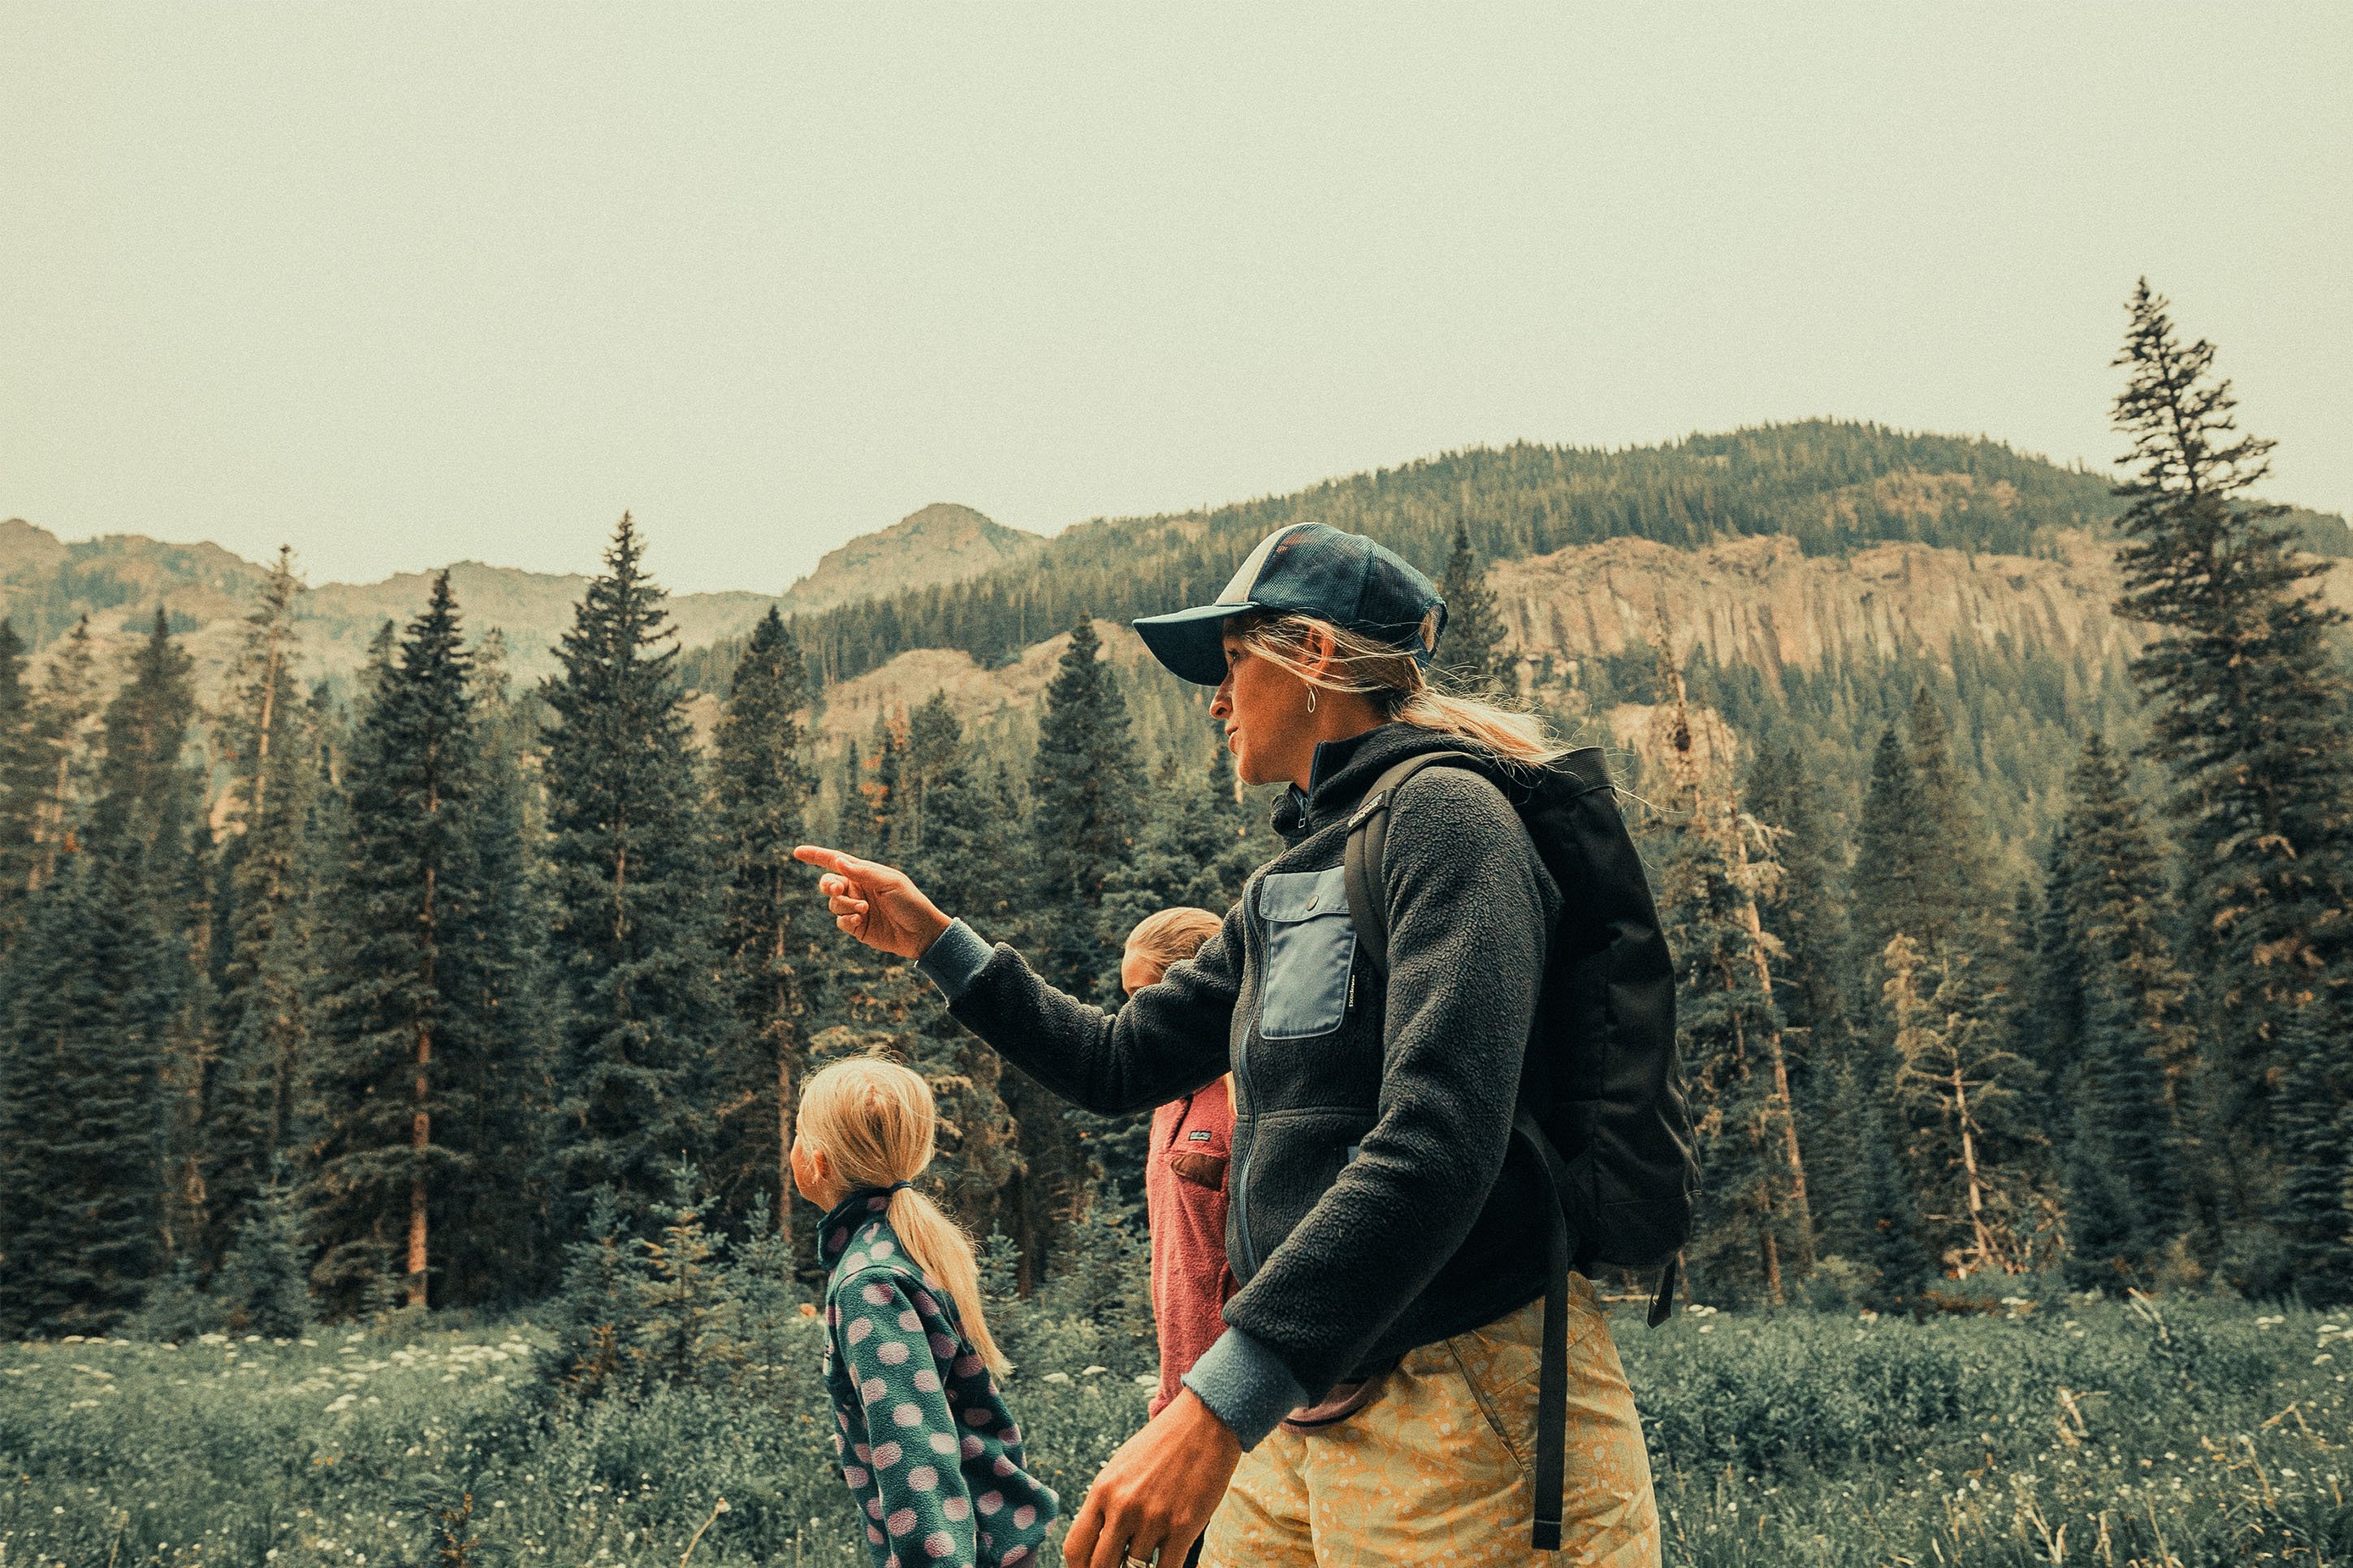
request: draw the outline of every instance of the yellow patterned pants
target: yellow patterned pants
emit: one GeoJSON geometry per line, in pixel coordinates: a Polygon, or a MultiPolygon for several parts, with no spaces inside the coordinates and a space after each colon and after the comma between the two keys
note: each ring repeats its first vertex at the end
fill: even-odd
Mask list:
{"type": "Polygon", "coordinates": [[[1660,1531],[1647,1456],[1636,1410],[1605,1318],[1585,1279],[1572,1276],[1569,1300],[1567,1483],[1560,1552],[1538,1553],[1531,1541],[1542,1300],[1477,1330],[1407,1353],[1370,1405],[1344,1421],[1307,1435],[1278,1429],[1245,1456],[1208,1529],[1200,1560],[1205,1568],[1394,1568],[1409,1564],[1544,1564],[1562,1568],[1652,1568],[1661,1562],[1660,1531]]]}

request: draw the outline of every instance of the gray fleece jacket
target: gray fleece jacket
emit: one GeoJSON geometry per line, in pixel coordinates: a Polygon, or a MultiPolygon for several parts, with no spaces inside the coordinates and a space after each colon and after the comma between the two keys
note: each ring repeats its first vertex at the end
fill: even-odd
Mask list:
{"type": "Polygon", "coordinates": [[[1183,1381],[1250,1447],[1287,1413],[1363,1369],[1497,1319],[1542,1293],[1544,1197],[1520,1155],[1506,1163],[1513,1114],[1559,895],[1513,807],[1489,781],[1458,769],[1421,772],[1395,800],[1383,867],[1392,933],[1388,983],[1358,953],[1340,871],[1349,816],[1377,776],[1422,751],[1465,749],[1461,739],[1394,723],[1317,750],[1307,793],[1293,788],[1275,817],[1289,847],[1252,877],[1216,937],[1112,1015],[1047,985],[1009,946],[989,947],[958,921],[921,960],[962,1022],[1059,1095],[1101,1113],[1132,1112],[1174,1100],[1231,1069],[1236,1085],[1228,1247],[1240,1289],[1223,1310],[1229,1331],[1183,1381]]]}

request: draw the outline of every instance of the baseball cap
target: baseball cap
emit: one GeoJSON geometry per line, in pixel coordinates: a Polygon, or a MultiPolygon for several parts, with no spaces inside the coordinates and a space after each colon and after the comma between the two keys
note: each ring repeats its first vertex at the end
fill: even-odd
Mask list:
{"type": "Polygon", "coordinates": [[[1259,542],[1215,602],[1132,622],[1152,654],[1181,679],[1202,685],[1219,685],[1224,679],[1223,625],[1234,616],[1257,612],[1304,614],[1411,653],[1423,665],[1433,656],[1446,611],[1437,584],[1391,551],[1365,536],[1319,523],[1301,523],[1278,530],[1259,542]]]}

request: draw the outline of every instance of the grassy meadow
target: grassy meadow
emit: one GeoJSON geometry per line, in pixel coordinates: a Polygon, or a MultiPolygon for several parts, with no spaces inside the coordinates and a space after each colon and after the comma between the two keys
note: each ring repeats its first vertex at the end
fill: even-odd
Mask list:
{"type": "MultiPolygon", "coordinates": [[[[0,1567],[620,1565],[865,1563],[830,1457],[817,1320],[797,1316],[729,1388],[670,1390],[568,1410],[549,1403],[540,1369],[550,1336],[521,1321],[453,1330],[392,1320],[372,1330],[322,1329],[297,1342],[209,1337],[179,1346],[117,1341],[0,1345],[0,1567]]],[[[1767,1316],[1693,1311],[1655,1331],[1621,1314],[1618,1337],[1649,1426],[1670,1563],[1693,1565],[2353,1563],[2353,1426],[2346,1405],[2353,1336],[2324,1316],[2194,1299],[2114,1301],[2063,1298],[1921,1321],[1799,1310],[1767,1316]]],[[[1039,1466],[1073,1506],[1092,1468],[1144,1417],[1143,1370],[1088,1324],[1034,1322],[1010,1393],[1039,1466]]]]}

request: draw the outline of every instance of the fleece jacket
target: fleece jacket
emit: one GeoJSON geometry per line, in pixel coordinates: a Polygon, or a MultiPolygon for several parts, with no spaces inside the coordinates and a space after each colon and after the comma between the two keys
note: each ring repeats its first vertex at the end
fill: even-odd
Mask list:
{"type": "Polygon", "coordinates": [[[819,1257],[830,1271],[826,1294],[828,1344],[823,1373],[838,1425],[833,1443],[843,1477],[863,1513],[865,1536],[876,1568],[933,1563],[967,1568],[1010,1568],[1034,1560],[1060,1506],[1057,1494],[1025,1469],[1021,1436],[993,1377],[963,1331],[949,1291],[906,1254],[887,1217],[890,1194],[871,1189],[851,1194],[828,1214],[818,1228],[819,1257]]]}
{"type": "Polygon", "coordinates": [[[1383,868],[1391,933],[1387,983],[1357,950],[1341,872],[1348,819],[1377,776],[1425,751],[1466,749],[1463,739],[1395,723],[1317,748],[1307,790],[1291,789],[1274,821],[1289,847],[1252,876],[1216,937],[1112,1015],[1046,984],[1009,946],[988,947],[959,921],[922,958],[959,1020],[1060,1096],[1103,1114],[1133,1113],[1194,1091],[1230,1068],[1236,1085],[1227,1253],[1240,1289],[1223,1308],[1227,1331],[1183,1380],[1250,1447],[1291,1409],[1405,1352],[1494,1321],[1541,1293],[1545,1208],[1536,1173],[1506,1152],[1559,895],[1514,810],[1490,781],[1464,770],[1437,767],[1416,774],[1394,800],[1383,868]]]}

